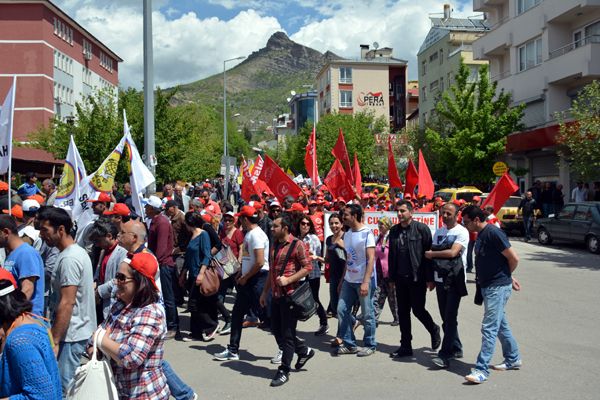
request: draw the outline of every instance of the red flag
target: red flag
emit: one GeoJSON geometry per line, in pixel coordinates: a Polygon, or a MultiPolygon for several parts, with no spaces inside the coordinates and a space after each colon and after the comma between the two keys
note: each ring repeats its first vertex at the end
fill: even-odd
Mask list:
{"type": "Polygon", "coordinates": [[[251,179],[253,184],[255,184],[258,179],[258,177],[260,174],[264,165],[264,161],[262,157],[258,154],[257,156],[254,163],[254,167],[252,171],[251,179]]]}
{"type": "Polygon", "coordinates": [[[244,201],[249,202],[252,195],[256,193],[254,186],[252,182],[248,163],[242,155],[242,179],[241,196],[244,201]]]}
{"type": "Polygon", "coordinates": [[[313,129],[308,141],[304,160],[306,170],[313,183],[313,187],[319,186],[320,182],[318,171],[316,149],[316,131],[313,125],[313,129]]]}
{"type": "Polygon", "coordinates": [[[262,195],[263,192],[265,192],[269,195],[274,195],[274,194],[267,184],[261,179],[256,179],[256,183],[254,183],[254,189],[257,194],[262,195]]]}
{"type": "Polygon", "coordinates": [[[414,190],[418,182],[418,178],[419,178],[417,170],[412,161],[409,159],[405,177],[405,181],[406,183],[405,188],[404,195],[409,194],[412,196],[414,195],[414,190]]]}
{"type": "Polygon", "coordinates": [[[342,197],[345,201],[349,201],[355,199],[355,193],[353,187],[344,171],[343,167],[338,159],[336,159],[324,181],[327,186],[332,194],[335,198],[342,197]]]}
{"type": "Polygon", "coordinates": [[[391,136],[388,136],[388,170],[389,182],[390,188],[394,187],[395,188],[402,188],[402,183],[400,179],[394,157],[393,152],[391,141],[391,136]]]}
{"type": "Polygon", "coordinates": [[[434,189],[434,184],[423,156],[421,150],[419,150],[419,157],[418,180],[418,195],[425,195],[429,199],[433,199],[434,189]]]}
{"type": "Polygon", "coordinates": [[[508,174],[507,171],[498,181],[486,199],[481,207],[484,208],[488,205],[492,205],[494,208],[494,213],[497,213],[504,204],[510,197],[514,192],[518,190],[518,186],[508,174]]]}
{"type": "Polygon", "coordinates": [[[341,164],[342,165],[347,177],[349,177],[351,182],[354,182],[354,179],[346,146],[343,133],[340,127],[338,138],[332,150],[333,156],[340,160],[341,164]]]}
{"type": "Polygon", "coordinates": [[[355,181],[354,181],[356,191],[359,196],[362,196],[362,179],[359,162],[358,163],[357,155],[358,154],[354,153],[353,176],[354,174],[355,181]]]}
{"type": "Polygon", "coordinates": [[[286,196],[290,195],[296,198],[302,194],[300,187],[278,166],[276,162],[272,160],[269,156],[265,154],[264,159],[264,164],[261,172],[259,178],[265,182],[281,203],[286,196]]]}

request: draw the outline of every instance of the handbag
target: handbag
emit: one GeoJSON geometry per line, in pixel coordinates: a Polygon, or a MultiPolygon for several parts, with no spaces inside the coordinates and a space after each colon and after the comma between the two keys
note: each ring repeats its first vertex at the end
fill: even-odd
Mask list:
{"type": "MultiPolygon", "coordinates": [[[[294,317],[300,321],[306,321],[317,312],[317,305],[312,294],[308,281],[304,280],[292,293],[286,296],[286,301],[294,317]]],[[[296,244],[297,240],[295,238],[290,245],[282,267],[278,275],[282,277],[292,252],[296,244]]]]}
{"type": "Polygon", "coordinates": [[[68,388],[65,399],[70,400],[89,400],[91,395],[96,400],[118,400],[119,398],[114,378],[109,360],[105,357],[101,360],[97,360],[97,339],[99,331],[98,329],[94,335],[92,358],[88,363],[77,368],[75,375],[68,388]]]}
{"type": "Polygon", "coordinates": [[[225,276],[229,277],[237,273],[240,269],[241,265],[232,250],[230,246],[223,244],[221,250],[213,257],[218,261],[222,268],[225,276]]]}
{"type": "Polygon", "coordinates": [[[219,291],[220,286],[220,282],[222,275],[222,271],[219,275],[219,270],[223,271],[219,263],[213,258],[210,263],[206,268],[202,282],[199,287],[200,293],[204,296],[208,297],[214,295],[219,291]]]}

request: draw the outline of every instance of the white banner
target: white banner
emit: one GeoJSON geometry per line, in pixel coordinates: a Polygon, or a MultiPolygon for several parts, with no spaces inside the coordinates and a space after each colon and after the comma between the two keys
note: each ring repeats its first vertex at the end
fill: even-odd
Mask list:
{"type": "Polygon", "coordinates": [[[75,203],[80,198],[80,185],[81,181],[87,178],[86,169],[76,146],[73,136],[71,136],[69,146],[62,174],[57,189],[57,193],[55,205],[57,207],[73,210],[75,203]]]}
{"type": "Polygon", "coordinates": [[[132,137],[130,131],[126,116],[125,110],[123,110],[125,141],[126,146],[128,147],[129,159],[129,164],[130,182],[132,193],[132,203],[136,214],[141,217],[143,222],[145,219],[145,211],[141,201],[145,192],[145,188],[154,182],[155,178],[142,160],[138,150],[132,137]]]}
{"type": "MultiPolygon", "coordinates": [[[[16,75],[13,79],[13,83],[7,94],[0,110],[0,174],[5,174],[9,171],[9,167],[11,162],[12,150],[12,143],[14,119],[14,108],[16,88],[16,75]]],[[[8,179],[10,185],[10,176],[8,179]]]]}
{"type": "MultiPolygon", "coordinates": [[[[394,225],[398,223],[398,217],[396,212],[390,211],[376,211],[374,212],[365,212],[364,221],[365,225],[371,229],[376,237],[379,235],[378,224],[379,219],[385,216],[391,219],[391,220],[394,225]]],[[[423,213],[419,212],[415,212],[413,215],[413,220],[421,222],[425,224],[430,228],[432,235],[434,235],[439,223],[439,217],[437,212],[427,212],[423,213]]],[[[324,227],[325,237],[329,237],[332,233],[329,227],[329,218],[334,212],[324,212],[324,227]]]]}

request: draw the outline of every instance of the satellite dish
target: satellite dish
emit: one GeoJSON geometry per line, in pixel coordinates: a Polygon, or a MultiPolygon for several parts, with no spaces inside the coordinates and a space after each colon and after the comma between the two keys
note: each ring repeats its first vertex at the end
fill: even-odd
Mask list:
{"type": "Polygon", "coordinates": [[[297,95],[295,94],[297,93],[293,90],[289,93],[293,96],[297,95]]]}
{"type": "Polygon", "coordinates": [[[379,44],[378,42],[374,42],[372,45],[375,50],[377,50],[379,48],[379,44]]]}

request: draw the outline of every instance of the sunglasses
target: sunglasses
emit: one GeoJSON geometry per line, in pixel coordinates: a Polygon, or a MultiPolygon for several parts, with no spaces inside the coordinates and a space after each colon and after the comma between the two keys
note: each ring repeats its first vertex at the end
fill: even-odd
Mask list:
{"type": "Polygon", "coordinates": [[[309,226],[310,224],[309,222],[303,221],[299,223],[301,224],[299,225],[304,226],[309,226]]]}
{"type": "Polygon", "coordinates": [[[115,275],[115,280],[119,283],[126,283],[133,280],[133,278],[132,277],[128,277],[124,274],[122,273],[118,273],[116,274],[115,275]]]}

